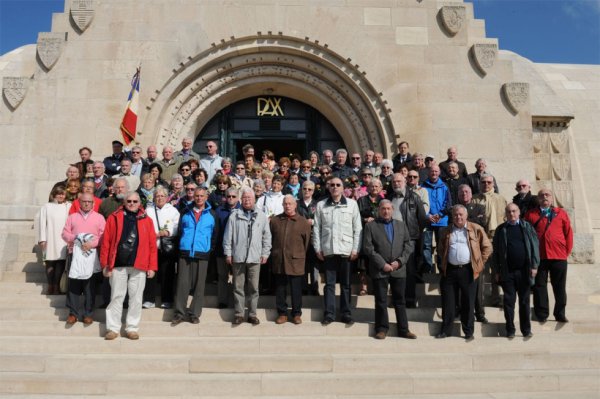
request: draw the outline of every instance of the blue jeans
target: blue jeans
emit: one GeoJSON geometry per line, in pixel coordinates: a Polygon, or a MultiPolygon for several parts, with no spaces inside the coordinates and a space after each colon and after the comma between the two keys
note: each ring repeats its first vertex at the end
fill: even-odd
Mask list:
{"type": "Polygon", "coordinates": [[[348,257],[337,255],[325,257],[324,267],[325,271],[324,304],[324,319],[328,319],[335,320],[336,309],[335,292],[335,285],[339,278],[340,286],[340,309],[342,317],[351,317],[350,302],[350,263],[348,257]]]}
{"type": "MultiPolygon", "coordinates": [[[[436,242],[439,238],[439,232],[442,227],[438,226],[431,226],[427,227],[423,233],[423,267],[422,272],[427,273],[431,273],[435,272],[432,259],[433,253],[433,237],[435,233],[436,242]]],[[[436,264],[439,265],[440,263],[439,253],[436,257],[436,264]]]]}

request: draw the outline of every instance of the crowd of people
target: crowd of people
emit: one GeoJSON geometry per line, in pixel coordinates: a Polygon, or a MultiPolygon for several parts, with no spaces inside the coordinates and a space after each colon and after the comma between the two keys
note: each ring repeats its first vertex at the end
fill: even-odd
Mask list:
{"type": "Polygon", "coordinates": [[[420,307],[415,288],[426,273],[440,273],[443,325],[436,338],[451,336],[453,320],[459,314],[465,338],[472,341],[475,321],[486,323],[484,283],[491,282],[491,303],[504,308],[507,338],[515,337],[514,310],[518,296],[520,330],[524,337],[531,337],[530,290],[534,293],[534,312],[537,320],[544,323],[549,316],[547,284],[549,274],[555,297],[554,320],[565,324],[567,259],[574,243],[568,213],[554,205],[552,192],[546,188],[533,195],[529,181],[522,179],[515,184],[517,193],[510,203],[499,193],[495,178],[488,172],[485,159],[477,159],[474,172],[469,174],[455,147],[448,148],[446,160],[438,163],[433,156],[409,152],[409,143],[401,142],[392,160],[371,150],[350,154],[344,149],[310,152],[305,159],[295,153],[276,159],[274,152],[265,149],[258,161],[252,145],[244,145],[242,160],[235,162],[219,155],[218,144],[208,140],[204,157],[193,151],[191,138],[183,138],[180,151],[164,146],[160,160],[155,146],[148,146],[145,159],[139,145],[125,151],[122,142],[112,141],[112,155],[94,163],[90,147],[80,148],[80,161],[68,166],[65,180],[56,183],[38,216],[39,245],[43,249],[49,294],[60,294],[60,278],[67,275],[67,325],[93,323],[94,298],[99,287],[106,307],[107,341],[119,337],[123,307],[128,307],[125,329],[126,337],[137,340],[143,308],[174,308],[172,327],[184,322],[199,323],[204,303],[206,282],[217,284],[218,308],[234,307],[233,326],[243,323],[260,324],[257,312],[259,294],[275,294],[276,323],[302,323],[302,296],[319,294],[319,276],[324,276],[322,325],[337,321],[335,286],[340,284],[339,321],[354,324],[351,307],[352,281],[358,281],[357,295],[375,295],[375,339],[385,339],[389,329],[387,298],[390,291],[400,338],[417,338],[410,330],[405,308],[420,307]],[[286,302],[289,288],[291,313],[286,302]]]}

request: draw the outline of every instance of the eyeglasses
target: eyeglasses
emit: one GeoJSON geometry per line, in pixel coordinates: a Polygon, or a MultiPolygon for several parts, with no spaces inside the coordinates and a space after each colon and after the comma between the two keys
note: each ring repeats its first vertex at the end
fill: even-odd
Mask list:
{"type": "Polygon", "coordinates": [[[243,170],[246,168],[244,167],[236,167],[236,170],[243,170]]]}
{"type": "Polygon", "coordinates": [[[414,179],[413,178],[415,179],[419,177],[416,175],[407,175],[407,179],[408,178],[414,179]]]}
{"type": "Polygon", "coordinates": [[[311,166],[302,166],[302,169],[311,169],[311,166]]]}
{"type": "Polygon", "coordinates": [[[237,198],[237,196],[235,195],[227,195],[226,198],[237,198]]]}
{"type": "Polygon", "coordinates": [[[181,171],[184,172],[188,172],[192,169],[188,168],[182,168],[181,171]]]}
{"type": "Polygon", "coordinates": [[[302,188],[303,191],[312,191],[315,189],[311,188],[302,188]]]}
{"type": "Polygon", "coordinates": [[[86,203],[93,203],[93,201],[87,201],[83,200],[85,201],[80,200],[80,203],[83,203],[81,204],[86,203]]]}
{"type": "Polygon", "coordinates": [[[359,160],[362,158],[358,157],[353,157],[351,159],[355,160],[359,160]]]}
{"type": "Polygon", "coordinates": [[[330,187],[340,187],[343,185],[340,183],[332,183],[331,182],[330,187]]]}
{"type": "Polygon", "coordinates": [[[373,176],[373,174],[371,173],[363,173],[362,176],[373,176]]]}
{"type": "Polygon", "coordinates": [[[480,183],[485,184],[493,184],[493,181],[483,181],[480,183]]]}
{"type": "Polygon", "coordinates": [[[193,191],[196,189],[193,187],[189,188],[186,188],[186,191],[193,191]]]}
{"type": "Polygon", "coordinates": [[[129,200],[125,201],[129,204],[133,204],[138,203],[140,202],[137,200],[129,200]]]}
{"type": "Polygon", "coordinates": [[[332,172],[323,171],[319,173],[322,175],[330,175],[331,173],[332,172]]]}
{"type": "Polygon", "coordinates": [[[520,184],[522,185],[517,185],[517,188],[525,188],[529,186],[525,184],[520,184]]]}
{"type": "Polygon", "coordinates": [[[139,154],[142,152],[140,151],[132,151],[133,154],[139,154]]]}
{"type": "Polygon", "coordinates": [[[385,169],[389,169],[392,167],[388,166],[383,166],[380,168],[385,169]]]}

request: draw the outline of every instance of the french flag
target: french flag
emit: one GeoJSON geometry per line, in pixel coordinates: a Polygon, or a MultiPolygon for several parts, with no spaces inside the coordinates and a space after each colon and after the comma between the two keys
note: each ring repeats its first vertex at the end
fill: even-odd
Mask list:
{"type": "Polygon", "coordinates": [[[127,106],[120,128],[124,140],[127,146],[135,139],[137,122],[137,118],[139,103],[140,70],[139,66],[131,82],[131,90],[128,99],[127,106]]]}

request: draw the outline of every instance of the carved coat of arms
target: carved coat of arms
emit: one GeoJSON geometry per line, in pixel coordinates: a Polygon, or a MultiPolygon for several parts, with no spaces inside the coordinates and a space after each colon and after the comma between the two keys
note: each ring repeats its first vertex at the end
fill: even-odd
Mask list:
{"type": "Polygon", "coordinates": [[[3,86],[2,88],[4,97],[8,103],[9,103],[13,110],[17,108],[21,103],[25,97],[30,83],[30,79],[23,77],[3,77],[3,86]]]}
{"type": "Polygon", "coordinates": [[[445,28],[450,35],[454,35],[458,33],[461,29],[463,25],[464,21],[466,17],[466,10],[465,6],[443,6],[440,10],[440,14],[442,22],[445,28]]]}
{"type": "Polygon", "coordinates": [[[488,69],[492,68],[496,59],[498,51],[498,47],[497,44],[489,43],[479,43],[472,46],[472,52],[475,63],[482,73],[486,74],[488,69]]]}
{"type": "Polygon", "coordinates": [[[521,82],[512,82],[503,84],[502,90],[505,98],[507,102],[514,112],[518,113],[525,108],[529,101],[529,83],[521,82]]]}
{"type": "Polygon", "coordinates": [[[50,69],[55,65],[62,51],[63,46],[66,39],[66,32],[40,32],[38,35],[37,48],[37,52],[40,60],[46,69],[50,69]]]}
{"type": "Polygon", "coordinates": [[[70,11],[71,17],[73,21],[81,32],[83,32],[87,29],[91,22],[94,16],[94,0],[71,0],[71,6],[70,11]]]}

